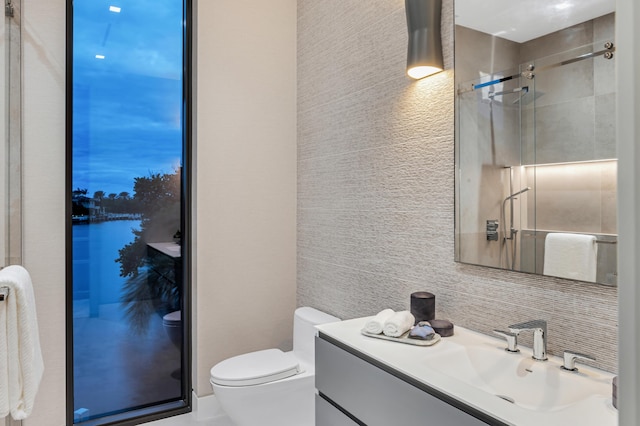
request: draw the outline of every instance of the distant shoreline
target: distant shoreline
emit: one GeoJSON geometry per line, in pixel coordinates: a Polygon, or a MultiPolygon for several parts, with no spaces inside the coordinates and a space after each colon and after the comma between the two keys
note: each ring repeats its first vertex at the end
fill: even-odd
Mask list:
{"type": "Polygon", "coordinates": [[[76,225],[80,225],[107,222],[107,221],[130,220],[142,220],[142,214],[138,213],[109,213],[98,216],[91,217],[87,215],[76,215],[72,216],[72,224],[76,225]]]}

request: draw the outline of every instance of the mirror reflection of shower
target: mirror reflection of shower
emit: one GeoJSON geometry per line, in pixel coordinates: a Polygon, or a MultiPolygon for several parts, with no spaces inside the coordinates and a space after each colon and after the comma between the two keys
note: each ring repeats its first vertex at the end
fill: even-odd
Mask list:
{"type": "Polygon", "coordinates": [[[515,266],[515,259],[517,252],[517,243],[516,239],[518,231],[514,225],[514,201],[518,195],[522,194],[530,190],[532,187],[526,187],[521,190],[511,194],[504,199],[502,203],[502,217],[501,221],[503,226],[503,247],[505,255],[506,264],[506,268],[514,270],[515,266]],[[507,201],[510,201],[510,211],[509,232],[507,235],[506,218],[506,212],[505,210],[507,201]],[[509,258],[509,251],[511,248],[511,261],[509,258]]]}
{"type": "Polygon", "coordinates": [[[473,0],[456,0],[455,26],[456,142],[456,261],[464,263],[543,275],[547,235],[551,232],[577,233],[598,236],[597,283],[616,286],[617,234],[616,207],[617,169],[614,126],[616,117],[615,52],[615,0],[597,0],[575,4],[588,13],[582,14],[573,9],[561,20],[557,20],[557,12],[531,6],[524,15],[520,3],[506,0],[497,8],[487,8],[486,3],[473,0]],[[500,11],[499,23],[493,19],[496,10],[500,11]]]}

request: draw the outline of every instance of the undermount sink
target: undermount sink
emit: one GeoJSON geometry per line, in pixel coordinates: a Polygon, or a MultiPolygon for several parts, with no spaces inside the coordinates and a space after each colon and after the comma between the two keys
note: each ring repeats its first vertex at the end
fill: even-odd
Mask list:
{"type": "Polygon", "coordinates": [[[597,395],[605,398],[611,396],[611,376],[586,368],[579,368],[579,372],[571,372],[560,369],[561,360],[551,357],[546,361],[535,361],[528,352],[510,353],[502,349],[499,344],[484,343],[480,342],[468,345],[463,345],[453,342],[448,342],[447,349],[438,355],[429,357],[428,365],[442,373],[526,409],[541,411],[557,411],[597,395]]]}

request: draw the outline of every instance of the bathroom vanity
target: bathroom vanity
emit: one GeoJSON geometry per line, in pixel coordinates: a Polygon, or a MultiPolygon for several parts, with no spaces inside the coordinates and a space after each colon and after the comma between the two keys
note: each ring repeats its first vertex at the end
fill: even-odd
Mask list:
{"type": "Polygon", "coordinates": [[[562,360],[551,356],[548,361],[536,361],[531,358],[531,351],[526,348],[515,354],[504,351],[505,342],[457,326],[453,337],[445,338],[433,346],[416,346],[365,337],[360,332],[368,318],[362,318],[319,326],[316,341],[316,426],[327,426],[450,425],[462,426],[491,425],[545,426],[574,424],[600,426],[617,425],[617,412],[611,403],[611,373],[580,365],[577,373],[561,370],[562,360]]]}

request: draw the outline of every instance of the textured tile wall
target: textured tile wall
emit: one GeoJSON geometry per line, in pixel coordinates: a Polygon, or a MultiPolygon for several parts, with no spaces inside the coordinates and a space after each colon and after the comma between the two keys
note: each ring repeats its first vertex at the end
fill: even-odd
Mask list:
{"type": "MultiPolygon", "coordinates": [[[[454,112],[453,53],[453,0],[443,1],[443,40],[447,71],[415,83],[404,76],[407,37],[403,0],[374,0],[367,2],[352,0],[298,0],[298,304],[312,306],[344,318],[372,315],[384,308],[408,309],[410,292],[424,289],[435,293],[437,316],[485,333],[527,319],[541,318],[549,322],[549,352],[559,355],[564,348],[596,355],[596,365],[615,372],[617,361],[617,290],[607,287],[454,263],[454,112]]],[[[520,339],[525,346],[532,344],[528,336],[520,339]]]]}

